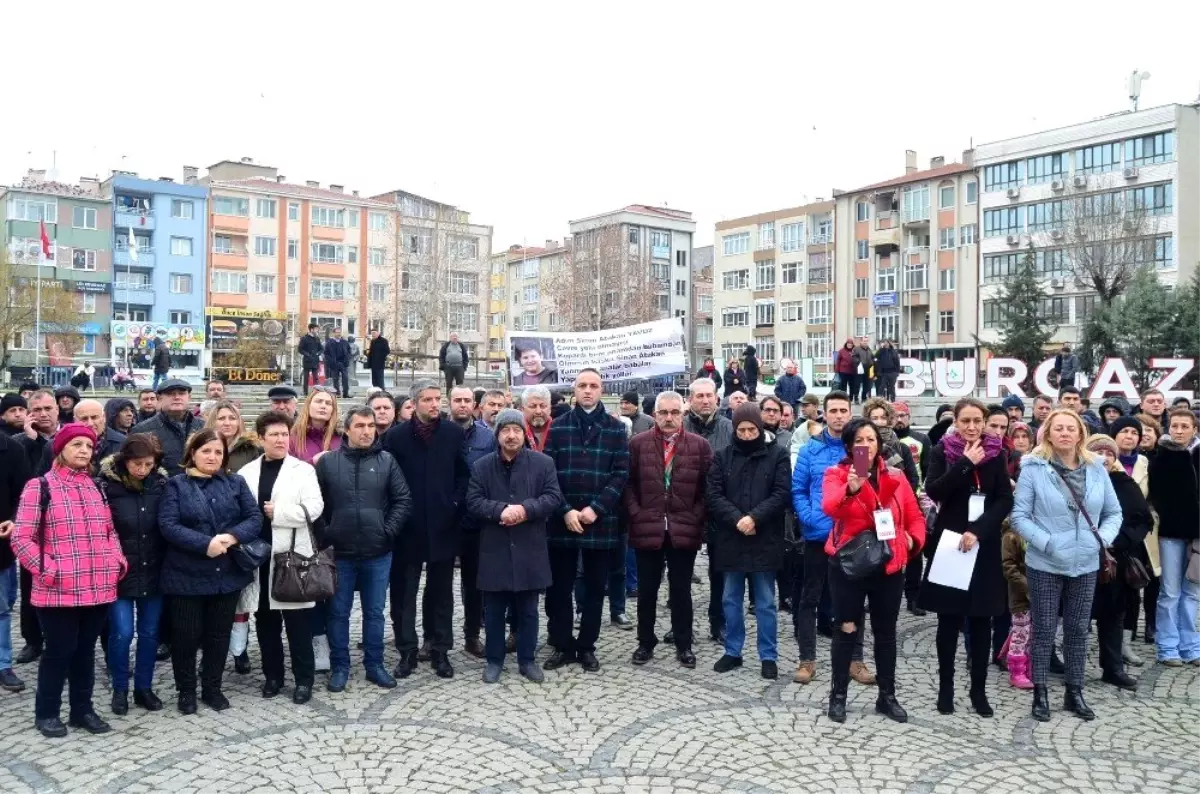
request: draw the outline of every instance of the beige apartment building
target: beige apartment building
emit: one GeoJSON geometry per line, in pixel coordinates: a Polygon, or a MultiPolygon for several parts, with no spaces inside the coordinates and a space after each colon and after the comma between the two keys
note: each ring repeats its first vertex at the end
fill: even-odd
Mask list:
{"type": "Polygon", "coordinates": [[[830,376],[834,334],[835,279],[833,267],[837,245],[834,201],[822,201],[716,223],[715,233],[712,304],[713,336],[712,348],[722,370],[730,359],[740,357],[748,344],[754,345],[767,373],[774,372],[780,359],[812,359],[814,381],[824,385],[830,376]]]}
{"type": "Polygon", "coordinates": [[[868,336],[873,346],[888,338],[905,354],[926,360],[935,357],[964,358],[975,350],[973,334],[977,330],[979,189],[970,151],[964,152],[964,162],[947,164],[942,157],[933,157],[927,170],[918,170],[916,152],[907,151],[905,175],[847,192],[835,191],[837,223],[836,280],[839,287],[835,303],[836,338],[868,336]]]}
{"type": "Polygon", "coordinates": [[[554,274],[571,263],[570,241],[546,240],[543,246],[510,246],[506,254],[506,286],[502,300],[505,305],[507,328],[513,332],[524,331],[568,331],[564,320],[556,310],[554,296],[542,287],[554,274]]]}

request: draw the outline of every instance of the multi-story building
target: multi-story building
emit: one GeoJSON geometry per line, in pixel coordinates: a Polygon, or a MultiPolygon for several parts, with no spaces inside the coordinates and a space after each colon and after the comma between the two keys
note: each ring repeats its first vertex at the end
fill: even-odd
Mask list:
{"type": "Polygon", "coordinates": [[[185,167],[181,183],[165,177],[155,180],[141,179],[135,173],[115,171],[101,186],[102,193],[110,199],[113,213],[112,241],[114,280],[112,320],[110,327],[113,363],[128,361],[143,368],[149,368],[150,343],[156,336],[167,342],[172,360],[172,370],[186,376],[202,377],[205,330],[204,315],[209,212],[207,188],[198,183],[196,168],[185,167]]]}
{"type": "Polygon", "coordinates": [[[960,359],[972,354],[975,347],[978,241],[978,182],[969,151],[964,153],[964,162],[946,164],[943,157],[932,158],[928,170],[918,170],[916,152],[906,151],[906,173],[899,177],[836,195],[839,244],[836,257],[836,281],[839,286],[835,315],[838,339],[866,336],[875,345],[885,338],[893,341],[903,354],[922,359],[941,357],[960,359]]]}
{"type": "Polygon", "coordinates": [[[714,329],[713,324],[713,292],[714,246],[710,245],[692,249],[692,288],[691,325],[692,335],[689,341],[688,350],[693,372],[698,371],[706,358],[713,356],[714,329]]]}
{"type": "Polygon", "coordinates": [[[732,358],[740,358],[747,345],[753,344],[767,374],[775,370],[780,359],[812,359],[812,373],[817,384],[829,380],[833,347],[835,285],[833,260],[837,250],[833,201],[819,201],[803,206],[767,212],[716,223],[712,311],[714,322],[713,346],[721,368],[732,358]]]}
{"type": "Polygon", "coordinates": [[[1054,327],[1053,345],[1079,341],[1083,325],[1098,304],[1093,277],[1109,282],[1114,271],[1129,264],[1153,264],[1166,285],[1182,284],[1191,277],[1200,258],[1200,105],[1171,105],[1139,111],[1119,113],[1074,125],[981,145],[975,151],[982,178],[981,287],[978,295],[982,343],[995,342],[1003,313],[1002,285],[1031,250],[1048,295],[1044,308],[1046,322],[1054,327]]]}
{"type": "Polygon", "coordinates": [[[112,243],[113,207],[101,193],[99,179],[82,177],[76,186],[48,179],[45,170],[30,170],[19,184],[0,189],[0,220],[3,224],[5,243],[17,278],[39,279],[45,288],[75,292],[78,324],[55,323],[63,334],[47,333],[44,326],[41,339],[36,338],[33,325],[13,334],[8,365],[17,369],[37,364],[67,366],[80,360],[105,361],[109,357],[108,328],[112,307],[112,243]],[[41,227],[43,221],[52,247],[50,259],[42,262],[41,227]]]}
{"type": "Polygon", "coordinates": [[[555,240],[546,240],[544,246],[538,247],[512,245],[506,252],[507,271],[506,284],[507,317],[506,324],[513,331],[561,331],[568,330],[564,317],[558,310],[552,290],[542,288],[551,282],[554,275],[570,265],[571,255],[569,241],[561,244],[555,240]]]}
{"type": "Polygon", "coordinates": [[[503,362],[505,355],[505,338],[507,327],[507,299],[508,251],[491,253],[489,271],[488,326],[488,342],[487,357],[491,363],[503,362]]]}

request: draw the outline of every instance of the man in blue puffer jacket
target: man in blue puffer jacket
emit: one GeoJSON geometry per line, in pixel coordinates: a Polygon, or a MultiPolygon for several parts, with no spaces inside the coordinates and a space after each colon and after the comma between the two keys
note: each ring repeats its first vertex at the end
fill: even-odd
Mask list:
{"type": "MultiPolygon", "coordinates": [[[[852,417],[851,398],[845,391],[831,391],[824,399],[824,413],[827,427],[800,451],[793,471],[792,490],[793,504],[801,527],[804,543],[803,577],[797,582],[794,594],[794,622],[799,648],[799,664],[793,679],[798,683],[808,684],[815,675],[816,643],[816,612],[826,585],[828,558],[823,549],[834,522],[822,511],[823,478],[826,470],[845,458],[846,451],[841,439],[842,431],[852,417]]],[[[875,679],[863,662],[862,628],[859,624],[851,666],[851,676],[860,683],[873,684],[875,679]]]]}
{"type": "Polygon", "coordinates": [[[784,402],[792,405],[796,415],[800,416],[800,403],[807,391],[807,387],[804,381],[797,373],[797,369],[794,363],[789,363],[786,369],[786,373],[778,378],[774,386],[774,393],[777,398],[784,402]]]}

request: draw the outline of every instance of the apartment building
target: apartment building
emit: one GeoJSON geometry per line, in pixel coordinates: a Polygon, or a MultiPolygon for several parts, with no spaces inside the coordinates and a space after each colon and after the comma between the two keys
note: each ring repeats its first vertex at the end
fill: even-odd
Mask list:
{"type": "Polygon", "coordinates": [[[503,362],[505,355],[505,338],[508,320],[507,307],[508,259],[508,251],[501,251],[490,254],[489,262],[488,336],[487,358],[491,363],[503,362]]]}
{"type": "Polygon", "coordinates": [[[49,179],[44,170],[30,170],[17,185],[0,188],[0,216],[8,255],[17,278],[40,279],[44,289],[65,289],[75,294],[79,323],[71,328],[69,344],[55,334],[43,332],[37,340],[33,326],[15,332],[9,342],[9,365],[15,371],[36,364],[66,366],[81,360],[105,361],[109,356],[108,327],[112,309],[112,246],[113,206],[102,194],[99,179],[83,177],[76,186],[49,179]],[[41,227],[43,221],[52,246],[49,260],[42,262],[41,227]]]}
{"type": "Polygon", "coordinates": [[[570,241],[546,240],[543,246],[510,246],[506,253],[506,290],[504,298],[507,310],[505,323],[511,331],[567,331],[566,319],[558,310],[552,290],[542,288],[556,275],[572,264],[570,241]]]}
{"type": "Polygon", "coordinates": [[[1153,263],[1164,284],[1177,285],[1190,279],[1200,257],[1200,105],[1173,105],[1116,114],[1073,125],[978,146],[975,159],[982,175],[981,286],[978,296],[981,342],[996,341],[1003,312],[1002,286],[1032,246],[1036,268],[1049,295],[1043,308],[1047,323],[1055,327],[1053,345],[1079,342],[1084,324],[1097,305],[1098,297],[1085,279],[1076,278],[1085,268],[1094,267],[1104,272],[1124,263],[1153,263]]]}
{"type": "Polygon", "coordinates": [[[812,359],[814,380],[825,384],[830,375],[834,336],[834,308],[835,296],[834,261],[837,248],[834,201],[819,201],[810,204],[718,222],[715,227],[715,262],[712,307],[714,326],[712,347],[722,368],[733,358],[740,358],[746,346],[753,343],[767,373],[776,370],[779,359],[812,359]]]}
{"type": "Polygon", "coordinates": [[[693,373],[700,369],[705,358],[713,357],[714,328],[713,323],[713,293],[714,245],[696,247],[692,253],[692,276],[691,335],[688,345],[689,357],[693,373]]]}
{"type": "Polygon", "coordinates": [[[970,151],[963,152],[963,163],[946,163],[942,157],[932,158],[927,169],[919,171],[916,152],[908,150],[904,176],[844,192],[836,191],[839,246],[836,253],[836,281],[839,286],[835,315],[837,338],[867,336],[874,345],[888,338],[906,355],[927,360],[939,357],[962,359],[974,353],[977,307],[978,217],[979,189],[970,151]]]}
{"type": "Polygon", "coordinates": [[[204,308],[208,243],[208,189],[199,184],[197,169],[185,166],[181,183],[165,177],[153,180],[139,178],[136,173],[116,171],[101,185],[101,192],[110,200],[113,214],[112,239],[114,282],[112,320],[107,330],[112,338],[112,363],[127,361],[148,369],[152,340],[157,337],[167,343],[172,359],[172,371],[202,377],[205,336],[204,308]]]}

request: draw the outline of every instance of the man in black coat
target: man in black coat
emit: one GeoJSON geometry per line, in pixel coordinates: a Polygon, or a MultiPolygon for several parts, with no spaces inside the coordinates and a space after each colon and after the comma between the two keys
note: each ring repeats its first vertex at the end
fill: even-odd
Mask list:
{"type": "Polygon", "coordinates": [[[351,355],[349,343],[344,339],[340,328],[335,327],[330,338],[326,340],[324,347],[324,355],[327,379],[331,379],[333,388],[337,391],[340,383],[341,397],[349,398],[348,371],[351,355]]]}
{"type": "Polygon", "coordinates": [[[161,382],[167,380],[170,367],[170,358],[169,351],[165,342],[161,338],[156,338],[154,343],[155,347],[152,359],[152,364],[154,375],[152,386],[156,391],[161,382]]]}
{"type": "Polygon", "coordinates": [[[188,438],[203,427],[203,420],[193,415],[189,408],[191,385],[185,381],[177,379],[168,379],[159,384],[157,393],[161,410],[154,416],[137,424],[131,429],[131,433],[149,433],[159,440],[163,455],[161,464],[171,477],[183,472],[181,461],[185,444],[188,438]]]}
{"type": "Polygon", "coordinates": [[[17,441],[4,434],[0,434],[0,645],[4,649],[0,654],[0,688],[12,692],[21,692],[26,685],[13,671],[10,662],[11,656],[11,611],[17,586],[17,565],[8,540],[13,527],[13,521],[23,487],[30,476],[29,464],[23,449],[17,441]]]}
{"type": "Polygon", "coordinates": [[[896,383],[901,370],[899,357],[890,340],[884,339],[875,355],[874,366],[879,395],[890,401],[896,401],[896,383]]]}
{"type": "Polygon", "coordinates": [[[440,413],[441,389],[429,381],[414,385],[411,395],[415,405],[412,420],[392,428],[385,435],[381,447],[397,459],[413,494],[413,516],[403,528],[391,570],[391,615],[400,659],[394,674],[407,679],[418,665],[418,645],[415,618],[422,565],[426,565],[426,589],[432,593],[423,610],[423,624],[431,629],[431,663],[438,677],[449,678],[455,674],[447,655],[453,644],[453,565],[461,545],[461,520],[470,473],[465,457],[463,429],[440,413]]]}
{"type": "Polygon", "coordinates": [[[385,668],[383,643],[384,625],[383,611],[396,541],[412,508],[412,499],[405,478],[393,456],[374,445],[375,417],[369,408],[361,407],[349,413],[344,445],[321,456],[315,469],[323,500],[326,529],[324,541],[334,549],[338,574],[337,589],[330,602],[329,637],[331,670],[327,689],[332,692],[342,692],[349,678],[349,621],[355,589],[361,590],[364,662],[367,679],[383,688],[395,688],[396,682],[385,668]]]}
{"type": "Polygon", "coordinates": [[[495,430],[500,450],[483,456],[473,464],[467,499],[469,514],[478,523],[480,558],[477,586],[484,593],[487,644],[484,683],[495,683],[499,678],[505,658],[505,615],[511,610],[515,620],[519,673],[534,683],[541,683],[545,677],[535,661],[538,631],[538,593],[553,583],[546,537],[546,522],[564,503],[552,459],[527,448],[522,412],[507,408],[497,415],[495,430]]]}
{"type": "Polygon", "coordinates": [[[304,395],[308,394],[310,381],[316,384],[323,350],[323,346],[318,336],[318,330],[319,326],[315,323],[310,323],[308,327],[308,333],[301,338],[298,345],[298,351],[301,357],[303,389],[304,395]]]}
{"type": "Polygon", "coordinates": [[[391,353],[388,341],[377,329],[373,329],[366,354],[367,365],[371,372],[371,386],[385,389],[384,372],[387,356],[391,353]]]}

